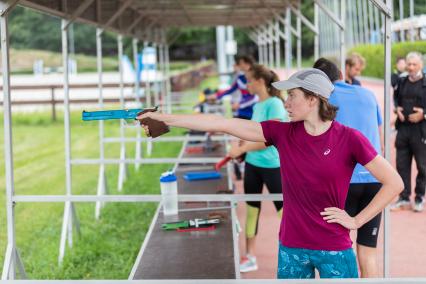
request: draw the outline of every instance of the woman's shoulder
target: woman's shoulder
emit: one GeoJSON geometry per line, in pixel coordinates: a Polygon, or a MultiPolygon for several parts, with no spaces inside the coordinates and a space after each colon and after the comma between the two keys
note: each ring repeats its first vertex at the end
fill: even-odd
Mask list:
{"type": "Polygon", "coordinates": [[[333,127],[334,131],[338,133],[343,136],[354,137],[358,137],[361,135],[362,137],[362,133],[358,130],[345,125],[340,123],[341,122],[333,121],[333,127]]]}

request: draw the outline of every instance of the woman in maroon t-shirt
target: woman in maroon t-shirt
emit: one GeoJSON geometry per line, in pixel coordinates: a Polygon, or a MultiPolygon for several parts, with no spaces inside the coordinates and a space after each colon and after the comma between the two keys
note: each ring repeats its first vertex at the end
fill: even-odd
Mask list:
{"type": "Polygon", "coordinates": [[[384,209],[403,188],[402,180],[389,163],[376,152],[368,140],[359,132],[334,121],[337,109],[328,103],[328,99],[334,87],[325,73],[320,70],[311,68],[294,73],[288,80],[271,83],[275,88],[288,91],[288,97],[285,103],[291,122],[266,121],[261,123],[238,119],[228,119],[213,115],[178,115],[154,113],[147,113],[138,117],[149,136],[149,125],[144,125],[144,119],[149,118],[163,122],[168,125],[203,131],[221,131],[245,140],[264,143],[275,146],[279,151],[284,203],[283,215],[280,229],[277,278],[314,278],[314,268],[319,271],[321,278],[354,278],[358,277],[355,255],[352,250],[349,231],[360,227],[384,209]],[[383,186],[374,199],[356,217],[351,217],[343,210],[351,176],[356,163],[362,164],[383,186]]]}

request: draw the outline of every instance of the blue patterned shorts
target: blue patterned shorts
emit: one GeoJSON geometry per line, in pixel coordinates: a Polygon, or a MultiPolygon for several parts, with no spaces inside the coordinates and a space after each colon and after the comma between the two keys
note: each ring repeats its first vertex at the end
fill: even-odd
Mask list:
{"type": "Polygon", "coordinates": [[[277,279],[298,279],[315,278],[315,269],[318,270],[321,278],[358,278],[358,271],[355,254],[352,249],[337,251],[315,250],[284,247],[280,242],[279,246],[277,279]]]}

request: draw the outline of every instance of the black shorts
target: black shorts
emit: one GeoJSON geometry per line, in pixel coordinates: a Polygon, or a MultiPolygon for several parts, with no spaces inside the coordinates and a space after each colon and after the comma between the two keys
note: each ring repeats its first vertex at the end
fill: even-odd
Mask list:
{"type": "MultiPolygon", "coordinates": [[[[352,183],[349,188],[348,195],[346,201],[345,209],[350,216],[354,217],[368,205],[375,196],[380,189],[382,185],[379,183],[352,183]]],[[[364,246],[371,247],[375,248],[377,245],[377,241],[381,219],[381,213],[377,215],[357,230],[357,243],[364,246]]]]}
{"type": "MultiPolygon", "coordinates": [[[[266,168],[258,167],[246,162],[245,166],[244,179],[244,194],[261,194],[264,184],[270,193],[274,194],[278,193],[282,193],[281,179],[280,168],[266,168]]],[[[247,203],[251,206],[258,208],[262,207],[260,201],[248,201],[247,203]]],[[[277,211],[281,210],[283,206],[283,201],[273,201],[277,211]]]]}

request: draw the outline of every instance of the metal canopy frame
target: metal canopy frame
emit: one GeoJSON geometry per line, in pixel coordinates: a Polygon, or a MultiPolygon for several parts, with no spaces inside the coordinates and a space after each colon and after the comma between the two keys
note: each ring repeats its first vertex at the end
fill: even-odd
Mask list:
{"type": "MultiPolygon", "coordinates": [[[[15,233],[14,206],[16,202],[65,202],[63,233],[64,239],[60,242],[65,244],[68,234],[68,242],[72,244],[72,224],[78,229],[78,221],[73,215],[73,202],[97,202],[97,211],[103,202],[159,202],[160,196],[132,196],[106,195],[106,182],[104,178],[104,165],[110,163],[118,164],[141,163],[199,162],[196,158],[188,159],[181,158],[175,159],[126,159],[125,155],[117,159],[105,159],[102,138],[100,143],[101,153],[100,159],[89,160],[71,159],[69,123],[68,86],[68,75],[67,28],[73,21],[97,25],[97,64],[99,76],[99,105],[103,107],[102,86],[102,59],[101,36],[104,29],[118,33],[118,48],[122,36],[128,36],[143,41],[145,46],[151,43],[155,46],[161,46],[161,52],[168,78],[169,74],[168,67],[169,62],[168,47],[170,43],[165,36],[164,30],[173,26],[213,26],[226,24],[241,27],[254,28],[249,37],[258,44],[260,62],[273,64],[273,52],[267,52],[267,43],[276,43],[278,37],[286,41],[286,66],[291,68],[291,12],[315,33],[315,59],[319,56],[319,31],[318,18],[319,8],[323,11],[339,26],[342,35],[346,28],[344,15],[345,1],[341,1],[341,13],[339,17],[329,11],[321,0],[314,0],[315,12],[314,25],[300,13],[298,1],[262,0],[219,1],[215,2],[204,0],[199,1],[189,0],[160,0],[156,1],[146,0],[123,1],[117,0],[104,1],[100,0],[51,1],[37,0],[5,0],[0,2],[1,55],[3,64],[4,122],[5,165],[6,189],[7,230],[8,241],[5,260],[3,268],[2,279],[15,279],[18,271],[24,279],[25,273],[15,242],[15,233]],[[25,196],[15,195],[14,188],[11,114],[9,47],[9,39],[7,23],[7,15],[17,3],[62,18],[62,37],[63,47],[65,116],[66,196],[25,196]],[[100,164],[98,191],[96,196],[76,196],[71,194],[71,164],[100,164]],[[280,18],[271,16],[273,10],[285,12],[284,24],[286,29],[283,33],[280,29],[280,18]],[[257,16],[251,16],[255,9],[257,16]],[[222,18],[217,14],[227,14],[222,18]]],[[[368,0],[377,7],[384,18],[385,68],[385,159],[390,159],[390,100],[389,96],[391,37],[390,25],[392,17],[391,0],[368,0]]],[[[275,200],[275,195],[253,196],[204,196],[179,196],[180,200],[215,200],[236,202],[251,200],[275,200]]],[[[386,207],[384,217],[384,277],[389,277],[389,211],[386,207]]],[[[384,280],[342,280],[335,283],[400,283],[399,280],[382,279],[384,280]]],[[[402,279],[401,283],[420,283],[425,279],[402,279]]],[[[340,44],[342,62],[344,57],[345,44],[343,35],[340,44]]],[[[150,83],[146,85],[147,102],[150,103],[150,83]]],[[[103,123],[99,121],[100,137],[103,138],[103,123]]],[[[164,87],[170,93],[170,82],[166,82],[164,87]]],[[[300,37],[300,23],[294,32],[300,37]]],[[[124,137],[120,137],[118,141],[123,144],[124,137]]],[[[307,280],[306,283],[321,280],[307,280]]],[[[263,283],[278,281],[272,280],[263,283]]],[[[137,141],[143,140],[137,137],[137,141]]]]}

